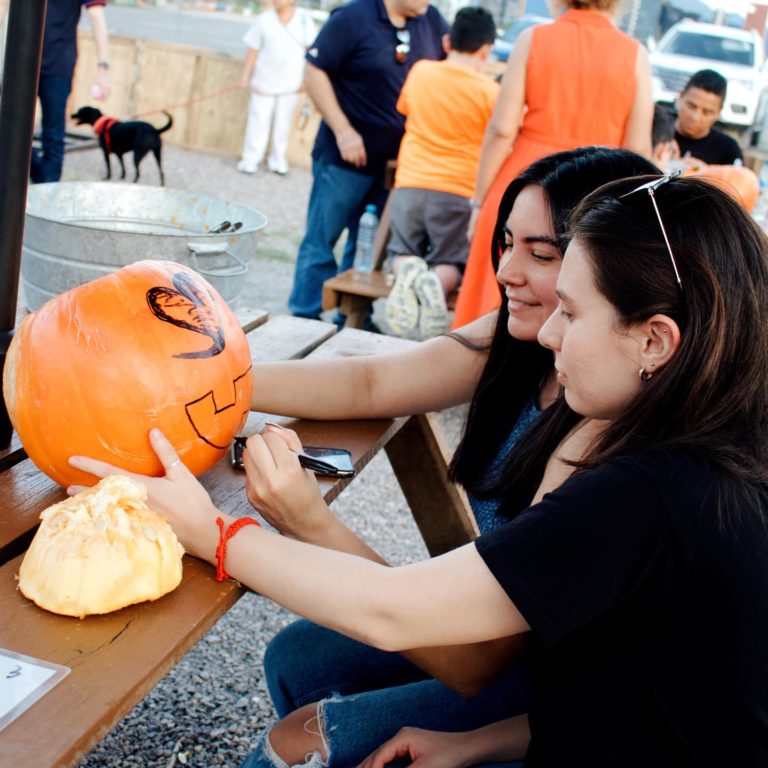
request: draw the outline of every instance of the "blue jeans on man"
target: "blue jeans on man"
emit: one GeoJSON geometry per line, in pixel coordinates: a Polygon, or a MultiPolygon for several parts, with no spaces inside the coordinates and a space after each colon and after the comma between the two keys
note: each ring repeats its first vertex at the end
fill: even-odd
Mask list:
{"type": "Polygon", "coordinates": [[[71,78],[51,76],[41,74],[38,87],[38,92],[42,114],[42,154],[33,150],[31,158],[30,176],[33,183],[55,182],[61,179],[64,155],[66,107],[72,84],[71,78]]]}
{"type": "Polygon", "coordinates": [[[292,315],[316,319],[320,317],[322,306],[322,288],[324,281],[334,276],[339,270],[333,251],[344,229],[348,229],[348,237],[341,264],[341,270],[350,269],[353,263],[358,223],[366,204],[374,203],[380,213],[388,195],[383,186],[383,175],[374,176],[352,170],[317,159],[313,163],[313,183],[309,202],[305,235],[299,248],[295,268],[293,285],[288,303],[292,315]]]}
{"type": "MultiPolygon", "coordinates": [[[[320,728],[328,753],[328,761],[307,760],[307,768],[347,768],[358,764],[405,725],[435,730],[456,731],[469,730],[528,711],[531,693],[530,671],[526,663],[517,664],[476,697],[465,698],[433,679],[399,654],[381,651],[304,620],[298,620],[279,632],[268,646],[264,660],[265,676],[276,711],[281,718],[298,708],[311,703],[320,702],[320,728]]],[[[256,749],[240,768],[283,768],[267,746],[266,737],[262,737],[256,749]]],[[[520,768],[520,763],[505,763],[503,768],[520,768]]]]}

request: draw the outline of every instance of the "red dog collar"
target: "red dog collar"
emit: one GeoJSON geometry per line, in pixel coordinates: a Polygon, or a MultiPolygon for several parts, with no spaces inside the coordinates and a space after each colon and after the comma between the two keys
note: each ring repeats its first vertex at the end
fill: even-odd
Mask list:
{"type": "Polygon", "coordinates": [[[96,121],[93,126],[94,130],[97,135],[101,136],[103,132],[107,152],[109,153],[110,149],[110,140],[109,131],[113,125],[114,125],[120,121],[113,118],[102,115],[96,121]]]}

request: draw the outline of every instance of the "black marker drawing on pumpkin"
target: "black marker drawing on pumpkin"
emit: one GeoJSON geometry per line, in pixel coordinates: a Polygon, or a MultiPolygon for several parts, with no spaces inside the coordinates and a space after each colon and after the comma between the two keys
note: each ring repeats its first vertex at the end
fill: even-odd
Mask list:
{"type": "Polygon", "coordinates": [[[174,287],[157,286],[147,290],[147,301],[152,312],[158,319],[184,329],[207,336],[212,340],[212,346],[205,350],[175,354],[174,358],[185,359],[195,359],[211,357],[221,353],[225,348],[225,339],[218,312],[209,292],[195,280],[193,276],[181,272],[174,275],[172,282],[174,287]]]}
{"type": "MultiPolygon", "coordinates": [[[[216,449],[226,449],[229,445],[229,441],[223,445],[217,444],[204,434],[201,428],[202,423],[210,421],[212,416],[216,416],[233,407],[237,404],[238,384],[241,380],[250,376],[252,365],[247,370],[235,378],[232,383],[233,387],[232,400],[225,405],[220,405],[217,401],[215,392],[210,391],[198,398],[184,405],[188,421],[199,438],[207,444],[216,449]]],[[[245,421],[250,409],[246,408],[241,415],[241,426],[245,421]]]]}

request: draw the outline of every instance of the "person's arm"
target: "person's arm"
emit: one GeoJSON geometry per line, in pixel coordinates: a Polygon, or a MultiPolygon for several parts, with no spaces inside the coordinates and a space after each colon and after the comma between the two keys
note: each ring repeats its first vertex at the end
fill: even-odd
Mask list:
{"type": "Polygon", "coordinates": [[[8,11],[9,5],[10,0],[0,0],[0,27],[4,23],[8,11]]]}
{"type": "MultiPolygon", "coordinates": [[[[453,337],[439,336],[397,353],[382,355],[321,360],[305,360],[258,364],[253,366],[251,410],[303,418],[322,419],[387,418],[439,410],[470,401],[487,358],[487,350],[468,349],[453,337]]],[[[478,345],[490,344],[497,316],[494,312],[460,329],[459,333],[469,341],[478,345]]]]}
{"type": "MultiPolygon", "coordinates": [[[[475,546],[471,543],[429,561],[393,568],[347,554],[299,542],[249,524],[228,540],[223,566],[234,579],[304,617],[383,650],[395,651],[439,645],[479,642],[524,633],[531,628],[486,565],[475,546]]],[[[71,457],[71,464],[100,478],[112,474],[128,475],[146,485],[150,507],[166,517],[188,553],[215,565],[220,538],[217,518],[228,529],[237,519],[221,513],[213,504],[205,489],[178,459],[175,450],[158,430],[150,431],[150,441],[165,470],[165,477],[146,477],[128,473],[103,462],[83,457],[71,457]]],[[[261,440],[252,437],[247,443],[246,466],[275,461],[261,440]]]]}
{"type": "MultiPolygon", "coordinates": [[[[246,479],[246,493],[251,504],[284,535],[296,540],[355,555],[386,565],[386,561],[335,516],[325,503],[314,475],[302,469],[297,461],[293,461],[285,449],[300,451],[301,444],[295,432],[270,424],[265,432],[256,439],[263,440],[273,460],[264,465],[249,464],[246,479]]],[[[524,639],[518,636],[483,643],[410,649],[402,652],[404,657],[449,687],[466,696],[475,695],[483,690],[515,659],[524,654],[524,639]]]]}
{"type": "Polygon", "coordinates": [[[482,204],[500,169],[512,150],[522,121],[525,99],[526,71],[532,36],[532,30],[526,30],[520,35],[507,64],[498,98],[484,135],[478,171],[475,195],[476,203],[482,204]]]}
{"type": "Polygon", "coordinates": [[[243,88],[248,88],[259,52],[257,49],[252,48],[248,48],[240,78],[238,82],[238,87],[243,88]]]}
{"type": "Polygon", "coordinates": [[[104,100],[111,94],[111,78],[109,72],[109,42],[106,19],[103,5],[94,5],[87,8],[92,32],[96,48],[97,62],[96,83],[104,100]]]}
{"type": "Polygon", "coordinates": [[[636,76],[636,87],[635,98],[627,121],[621,147],[626,149],[631,150],[650,159],[652,155],[652,138],[653,104],[651,92],[651,71],[648,53],[644,46],[638,45],[635,76],[636,76]]]}
{"type": "Polygon", "coordinates": [[[367,162],[366,152],[362,136],[353,128],[346,115],[341,108],[335,94],[332,83],[328,75],[320,68],[307,61],[305,65],[304,82],[309,95],[324,120],[333,131],[342,159],[357,167],[365,166],[367,162]]]}
{"type": "Polygon", "coordinates": [[[494,723],[469,732],[444,733],[408,727],[402,729],[361,763],[359,768],[381,768],[406,758],[412,768],[455,768],[524,759],[530,742],[530,731],[527,714],[494,723]]]}

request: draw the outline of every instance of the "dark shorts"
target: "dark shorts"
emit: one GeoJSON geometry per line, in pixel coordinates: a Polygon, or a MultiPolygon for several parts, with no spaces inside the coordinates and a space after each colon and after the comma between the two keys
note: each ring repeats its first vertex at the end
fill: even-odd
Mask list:
{"type": "Polygon", "coordinates": [[[391,223],[391,235],[388,247],[388,256],[415,255],[424,258],[430,265],[451,264],[463,271],[468,257],[469,247],[467,232],[471,211],[470,199],[454,194],[438,191],[404,187],[392,190],[391,223]]]}

